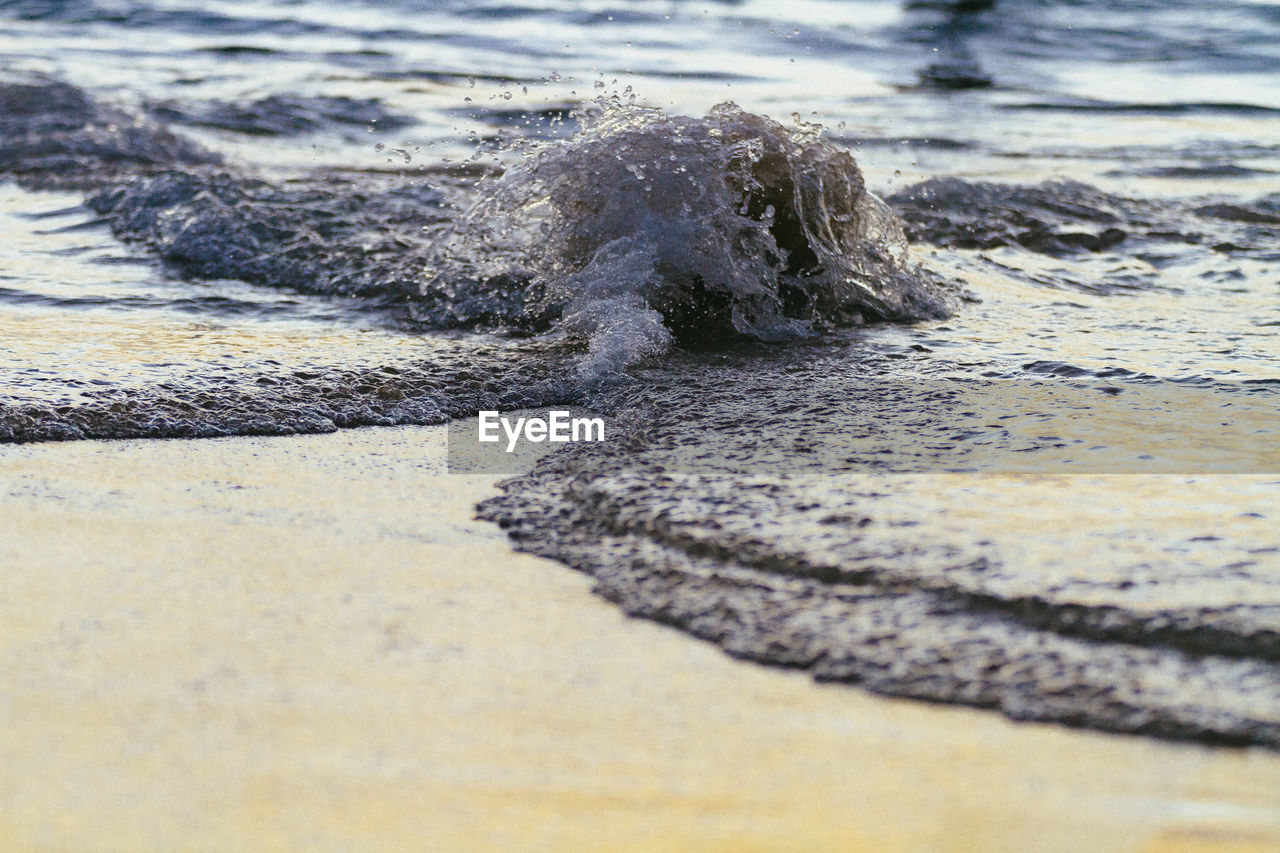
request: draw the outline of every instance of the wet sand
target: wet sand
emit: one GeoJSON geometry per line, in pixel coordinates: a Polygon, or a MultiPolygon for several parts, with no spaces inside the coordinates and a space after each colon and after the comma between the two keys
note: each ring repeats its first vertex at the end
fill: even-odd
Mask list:
{"type": "Polygon", "coordinates": [[[589,579],[545,560],[514,554],[497,528],[471,520],[475,502],[494,492],[492,480],[444,473],[444,427],[351,430],[323,436],[0,446],[0,746],[0,847],[13,850],[410,849],[1272,850],[1280,846],[1280,755],[1258,750],[1216,749],[1010,722],[991,713],[887,699],[732,660],[717,649],[662,627],[630,619],[589,592],[589,579]]]}

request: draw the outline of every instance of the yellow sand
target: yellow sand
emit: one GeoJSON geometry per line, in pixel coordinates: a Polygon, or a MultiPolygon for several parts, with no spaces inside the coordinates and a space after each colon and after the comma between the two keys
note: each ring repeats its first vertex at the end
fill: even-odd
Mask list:
{"type": "Polygon", "coordinates": [[[731,660],[715,648],[653,624],[632,621],[589,593],[589,580],[557,564],[513,554],[499,530],[470,520],[473,503],[493,490],[490,480],[444,474],[442,428],[349,431],[329,436],[184,442],[99,442],[0,449],[0,850],[1038,850],[1280,850],[1280,756],[1260,751],[1219,750],[1007,722],[994,714],[890,700],[731,660]]]}

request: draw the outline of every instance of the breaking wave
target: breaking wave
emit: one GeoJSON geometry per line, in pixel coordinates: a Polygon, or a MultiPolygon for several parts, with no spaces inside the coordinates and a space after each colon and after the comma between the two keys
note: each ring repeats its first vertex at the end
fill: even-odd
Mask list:
{"type": "MultiPolygon", "coordinates": [[[[348,300],[353,308],[413,330],[493,331],[546,338],[531,370],[576,357],[572,383],[534,384],[516,396],[522,406],[567,400],[674,346],[702,349],[748,340],[785,341],[863,322],[911,322],[948,314],[951,286],[911,262],[902,224],[869,190],[853,157],[823,138],[817,125],[788,127],[724,103],[700,119],[602,100],[572,138],[526,142],[507,151],[509,167],[476,183],[472,166],[423,173],[345,175],[321,171],[284,180],[265,178],[170,130],[165,124],[98,101],[65,82],[37,79],[0,87],[0,172],[26,188],[76,191],[118,238],[149,248],[171,272],[190,280],[233,280],[348,300]]],[[[432,393],[429,407],[409,405],[413,390],[398,387],[388,400],[354,391],[311,411],[303,403],[315,396],[298,377],[274,377],[264,386],[249,369],[250,396],[193,376],[188,388],[104,392],[67,412],[19,401],[0,410],[0,440],[311,431],[365,423],[429,422],[466,412],[432,393]]],[[[278,98],[273,102],[315,107],[311,101],[278,98]]]]}
{"type": "Polygon", "coordinates": [[[726,102],[699,120],[603,99],[570,139],[525,142],[507,153],[514,164],[472,190],[457,175],[437,174],[436,186],[401,176],[357,182],[322,173],[281,184],[259,178],[153,123],[100,104],[66,83],[39,81],[0,89],[8,117],[0,126],[6,145],[0,168],[28,186],[81,189],[119,237],[148,245],[182,275],[204,279],[233,278],[308,292],[362,297],[401,306],[420,328],[559,332],[588,346],[579,373],[589,379],[608,377],[675,344],[700,348],[745,339],[783,341],[869,321],[909,322],[949,314],[950,287],[911,261],[902,222],[868,189],[853,156],[822,137],[819,126],[799,124],[791,129],[726,102]]]}
{"type": "Polygon", "coordinates": [[[563,329],[588,336],[590,344],[583,371],[592,376],[615,372],[674,343],[702,348],[742,337],[766,341],[790,340],[834,327],[876,321],[911,321],[947,315],[946,287],[909,260],[906,239],[899,218],[870,191],[853,157],[822,138],[816,125],[790,128],[725,102],[700,119],[667,115],[660,110],[601,100],[601,110],[570,140],[535,143],[524,149],[515,165],[487,183],[480,199],[446,231],[436,245],[428,291],[492,290],[497,282],[523,281],[549,316],[559,316],[563,329]]]}

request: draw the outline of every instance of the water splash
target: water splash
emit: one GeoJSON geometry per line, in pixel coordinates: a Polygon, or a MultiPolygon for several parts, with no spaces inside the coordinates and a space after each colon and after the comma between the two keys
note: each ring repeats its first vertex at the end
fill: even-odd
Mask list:
{"type": "Polygon", "coordinates": [[[946,286],[910,262],[903,229],[895,214],[868,190],[854,157],[822,138],[818,126],[800,124],[793,129],[725,102],[700,119],[603,99],[571,140],[527,143],[515,164],[483,187],[481,197],[435,245],[426,292],[486,290],[496,282],[522,281],[549,315],[561,318],[562,329],[586,336],[590,348],[580,370],[590,378],[607,375],[676,344],[705,348],[743,337],[766,341],[788,340],[840,326],[879,321],[909,322],[948,313],[946,286]]]}

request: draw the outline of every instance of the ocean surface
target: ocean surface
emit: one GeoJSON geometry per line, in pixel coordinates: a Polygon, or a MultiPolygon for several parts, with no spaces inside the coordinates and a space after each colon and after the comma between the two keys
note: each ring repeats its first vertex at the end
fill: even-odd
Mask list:
{"type": "Polygon", "coordinates": [[[0,0],[0,442],[321,432],[356,426],[441,423],[480,411],[567,405],[603,413],[620,440],[553,453],[480,508],[522,547],[594,575],[598,591],[630,613],[670,624],[745,658],[892,695],[993,708],[1013,718],[1216,743],[1280,748],[1280,3],[1254,2],[701,2],[149,2],[0,0]]]}

